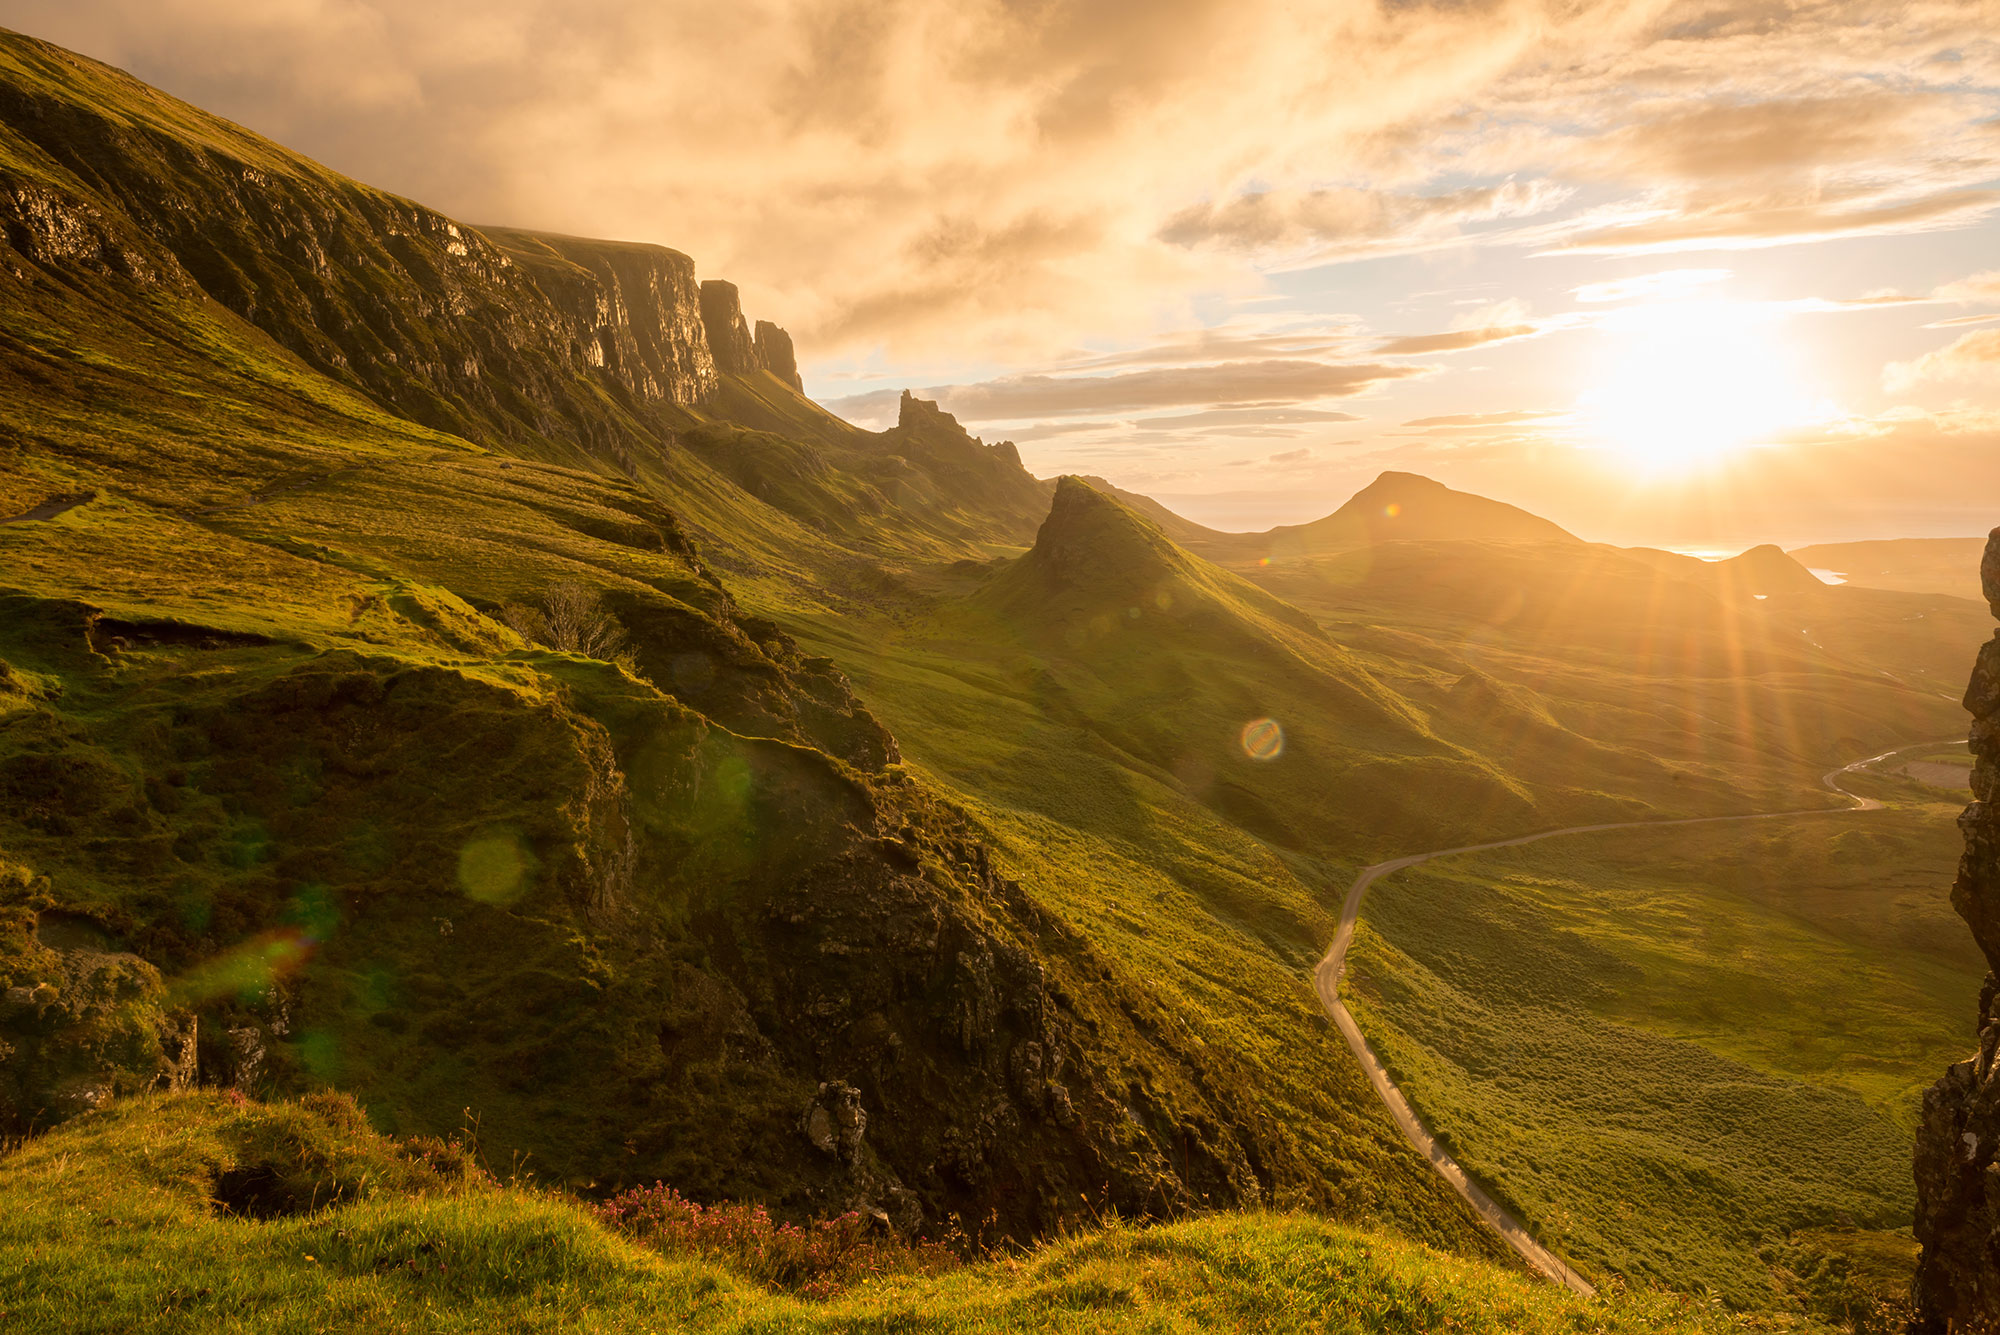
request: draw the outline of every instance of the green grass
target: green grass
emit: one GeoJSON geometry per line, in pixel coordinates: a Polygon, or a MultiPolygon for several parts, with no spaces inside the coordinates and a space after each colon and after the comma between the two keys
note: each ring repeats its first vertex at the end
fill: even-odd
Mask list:
{"type": "Polygon", "coordinates": [[[1650,1294],[1592,1303],[1494,1266],[1452,1258],[1404,1240],[1289,1214],[1234,1215],[1143,1229],[1112,1223],[937,1275],[870,1280],[828,1301],[809,1301],[752,1283],[717,1262],[649,1251],[608,1231],[575,1201],[469,1174],[454,1146],[397,1144],[368,1133],[349,1104],[262,1105],[203,1095],[134,1100],[31,1142],[0,1159],[0,1320],[15,1329],[73,1331],[470,1331],[967,1332],[1394,1332],[1625,1333],[1742,1330],[1742,1324],[1707,1306],[1650,1294]],[[259,1219],[217,1207],[218,1183],[250,1170],[289,1177],[289,1212],[259,1219]]]}
{"type": "Polygon", "coordinates": [[[1392,876],[1371,889],[1350,963],[1350,1000],[1365,1030],[1426,1122],[1488,1187],[1586,1274],[1715,1291],[1734,1304],[1764,1308],[1785,1297],[1761,1253],[1804,1231],[1853,1227],[1906,1238],[1914,1204],[1908,1157],[1921,1091],[1969,1045],[1958,1019],[1970,1008],[1984,970],[1945,900],[1958,850],[1953,809],[1898,776],[1871,776],[1867,786],[1897,801],[1889,811],[1673,830],[1612,832],[1439,861],[1392,876]]]}
{"type": "MultiPolygon", "coordinates": [[[[0,167],[97,207],[134,256],[155,232],[50,155],[145,195],[202,197],[223,158],[286,177],[277,211],[366,234],[336,293],[259,223],[222,226],[221,299],[260,286],[269,338],[187,286],[0,266],[0,518],[86,494],[56,520],[0,527],[0,984],[64,986],[63,1006],[91,1012],[96,956],[138,990],[71,1027],[78,1070],[185,1004],[213,1080],[235,1024],[262,1027],[270,1087],[352,1089],[378,1127],[438,1134],[472,1112],[492,1153],[584,1190],[663,1175],[694,1195],[774,1201],[797,1215],[856,1188],[797,1132],[817,1080],[846,1075],[868,1085],[872,1138],[933,1209],[1019,1233],[1123,1206],[1168,1214],[1225,1200],[1319,1211],[1091,1232],[1027,1255],[807,1306],[603,1235],[566,1199],[428,1179],[358,1131],[309,1186],[363,1183],[333,1211],[256,1224],[211,1216],[203,1193],[264,1117],[203,1099],[129,1103],[24,1148],[0,1169],[23,1279],[3,1300],[30,1321],[167,1328],[226,1310],[253,1328],[699,1324],[750,1329],[1643,1328],[1708,1319],[1662,1298],[1593,1309],[1517,1277],[1353,1230],[1364,1226],[1503,1261],[1499,1245],[1398,1139],[1320,1014],[1306,980],[1357,863],[1414,849],[1585,820],[1815,803],[1830,765],[1959,723],[1939,683],[1962,670],[1964,615],[1856,592],[1747,609],[1601,553],[1407,543],[1234,573],[1192,556],[1110,501],[1025,559],[1052,488],[935,416],[877,435],[838,424],[766,375],[726,379],[707,409],[642,415],[598,378],[490,371],[476,402],[444,403],[397,367],[460,365],[465,327],[417,313],[465,308],[428,240],[409,269],[381,258],[378,212],[407,209],[103,70],[80,97],[57,56],[9,41],[0,74],[69,117],[46,146],[0,135],[0,167]],[[529,648],[494,615],[560,579],[600,589],[634,641],[638,673],[529,648]],[[1085,1115],[1078,1141],[1014,1110],[1010,1065],[1035,1013],[1085,1115]],[[335,369],[311,311],[369,343],[353,376],[335,369]],[[1268,715],[1289,734],[1277,759],[1248,758],[1240,729],[1268,715]],[[891,766],[870,708],[899,736],[909,763],[891,766]],[[504,443],[512,459],[397,413],[504,443]],[[64,930],[105,938],[91,953],[56,949],[64,930]],[[97,136],[93,106],[135,136],[97,136]],[[155,135],[216,153],[181,161],[155,135]]],[[[1505,904],[1466,888],[1464,916],[1363,938],[1380,1027],[1421,1104],[1491,1160],[1500,1189],[1598,1270],[1781,1305],[1767,1273],[1814,1293],[1842,1290],[1829,1248],[1749,1262],[1797,1219],[1832,1238],[1846,1215],[1873,1228],[1842,1275],[1894,1258],[1878,1226],[1903,1206],[1882,1152],[1965,1002],[1959,933],[1926,902],[1860,886],[1784,898],[1772,887],[1943,856],[1923,841],[1819,851],[1804,841],[1727,860],[1712,847],[1646,868],[1535,873],[1505,904]],[[1453,961],[1497,940],[1575,995],[1486,992],[1453,961]],[[1748,1100],[1733,1141],[1679,1125],[1666,1094],[1695,1087],[1748,1100]],[[1593,1115],[1633,1088],[1664,1110],[1604,1137],[1593,1115]],[[1563,1175],[1571,1139],[1614,1191],[1563,1175]],[[1562,1116],[1508,1120],[1543,1085],[1562,1116]],[[1562,1088],[1536,1061],[1575,1053],[1562,1088]]],[[[142,1051],[117,1092],[147,1083],[142,1051]]]]}

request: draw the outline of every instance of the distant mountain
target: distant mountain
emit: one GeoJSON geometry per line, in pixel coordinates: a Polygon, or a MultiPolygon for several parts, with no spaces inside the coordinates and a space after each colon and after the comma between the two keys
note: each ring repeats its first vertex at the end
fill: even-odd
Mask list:
{"type": "Polygon", "coordinates": [[[1977,600],[1982,596],[1976,576],[1986,539],[1970,537],[1884,540],[1809,546],[1792,550],[1789,555],[1807,567],[1832,571],[1851,584],[1862,587],[1920,593],[1942,594],[1977,600]]]}
{"type": "Polygon", "coordinates": [[[1395,541],[1458,540],[1579,544],[1581,540],[1554,524],[1517,507],[1453,489],[1420,475],[1387,471],[1328,516],[1302,525],[1278,527],[1259,535],[1231,535],[1213,547],[1216,557],[1234,562],[1252,560],[1286,561],[1330,554],[1395,541]]]}
{"type": "Polygon", "coordinates": [[[1111,487],[1108,492],[1153,518],[1179,545],[1227,564],[1319,556],[1393,541],[1458,540],[1578,544],[1582,540],[1555,524],[1515,506],[1451,488],[1419,474],[1387,471],[1328,516],[1302,525],[1281,526],[1258,534],[1215,531],[1179,516],[1156,501],[1111,487]]]}
{"type": "Polygon", "coordinates": [[[1300,609],[1173,543],[1153,520],[1074,477],[1064,477],[1033,548],[975,591],[951,626],[956,637],[1025,648],[1037,659],[1038,693],[1061,717],[1086,726],[1130,756],[1172,775],[1191,795],[1273,842],[1292,847],[1313,839],[1376,840],[1439,820],[1527,819],[1533,801],[1482,758],[1431,735],[1422,715],[1300,609]]]}
{"type": "Polygon", "coordinates": [[[1304,525],[1274,529],[1267,535],[1272,556],[1312,555],[1386,542],[1406,540],[1465,540],[1495,542],[1581,543],[1581,539],[1553,523],[1510,504],[1455,490],[1421,475],[1386,471],[1328,517],[1304,525]]]}
{"type": "Polygon", "coordinates": [[[1710,589],[1729,599],[1762,598],[1785,594],[1814,594],[1829,587],[1807,568],[1774,544],[1764,544],[1725,559],[1711,561],[1679,553],[1650,548],[1609,549],[1673,576],[1710,589]]]}

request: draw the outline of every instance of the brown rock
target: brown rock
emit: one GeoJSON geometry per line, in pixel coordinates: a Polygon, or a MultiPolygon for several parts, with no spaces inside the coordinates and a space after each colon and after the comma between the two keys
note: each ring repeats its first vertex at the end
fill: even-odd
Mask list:
{"type": "Polygon", "coordinates": [[[2000,619],[2000,528],[1995,528],[1990,535],[1981,566],[1982,589],[1994,616],[2000,619]]]}
{"type": "Polygon", "coordinates": [[[802,381],[797,368],[795,350],[789,334],[783,329],[768,321],[759,320],[755,326],[755,348],[757,360],[761,366],[797,391],[803,392],[802,381]]]}
{"type": "MultiPolygon", "coordinates": [[[[1914,1294],[1918,1312],[1911,1329],[1921,1332],[2000,1332],[2000,1139],[2000,1014],[2000,989],[1990,974],[1980,996],[1976,1056],[1953,1066],[1925,1095],[1914,1157],[1918,1202],[1915,1231],[1922,1248],[1914,1294]]],[[[2000,636],[1982,648],[1963,702],[1975,720],[1969,737],[1975,760],[1973,784],[1977,798],[1958,819],[1966,849],[1950,901],[1967,923],[1990,964],[2000,968],[2000,810],[1993,801],[2000,764],[2000,636]]],[[[1996,530],[1985,554],[1981,570],[1984,592],[2000,617],[2000,530],[1996,530]]]]}
{"type": "Polygon", "coordinates": [[[700,304],[703,324],[714,365],[719,372],[731,374],[747,374],[759,368],[756,347],[749,327],[742,313],[737,285],[725,280],[711,279],[700,284],[700,304]]]}

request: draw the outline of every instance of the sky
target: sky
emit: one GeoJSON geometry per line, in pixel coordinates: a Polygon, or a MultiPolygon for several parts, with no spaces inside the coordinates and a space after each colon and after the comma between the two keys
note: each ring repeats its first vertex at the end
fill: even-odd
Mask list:
{"type": "Polygon", "coordinates": [[[0,0],[0,23],[103,59],[352,175],[464,219],[668,244],[742,287],[747,311],[793,332],[809,394],[854,422],[888,426],[902,388],[936,400],[986,440],[1013,439],[1034,472],[1099,475],[1219,528],[1256,529],[1319,517],[1385,469],[1417,472],[1532,509],[1591,539],[1700,548],[1985,532],[2000,515],[2000,4],[1746,0],[1147,0],[744,0],[728,6],[661,0],[0,0]]]}

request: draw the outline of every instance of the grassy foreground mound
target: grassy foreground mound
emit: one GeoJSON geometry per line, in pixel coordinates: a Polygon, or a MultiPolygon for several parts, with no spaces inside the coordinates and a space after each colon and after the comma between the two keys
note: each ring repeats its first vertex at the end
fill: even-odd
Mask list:
{"type": "Polygon", "coordinates": [[[356,1105],[335,1095],[276,1105],[203,1094],[129,1100],[30,1142],[0,1160],[0,1319],[10,1328],[137,1332],[199,1328],[247,1331],[653,1331],[691,1328],[712,1331],[1246,1331],[1687,1332],[1744,1328],[1709,1306],[1648,1295],[1589,1304],[1553,1287],[1483,1263],[1452,1259],[1418,1245],[1293,1214],[1236,1214],[1141,1230],[1113,1223],[1018,1254],[955,1267],[942,1274],[882,1276],[820,1302],[750,1281],[732,1264],[651,1250],[617,1235],[575,1200],[497,1183],[473,1166],[463,1145],[391,1141],[368,1131],[356,1105]]]}

